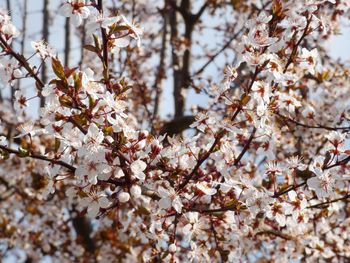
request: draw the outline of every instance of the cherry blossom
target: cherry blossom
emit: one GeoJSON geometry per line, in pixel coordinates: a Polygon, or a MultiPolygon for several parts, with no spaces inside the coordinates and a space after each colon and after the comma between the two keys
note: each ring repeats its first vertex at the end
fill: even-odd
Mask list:
{"type": "Polygon", "coordinates": [[[182,213],[181,212],[183,205],[179,196],[178,196],[173,188],[169,187],[167,189],[161,186],[158,188],[158,192],[161,198],[159,201],[159,208],[162,209],[167,209],[173,207],[178,213],[182,213]]]}
{"type": "Polygon", "coordinates": [[[72,18],[70,20],[70,21],[73,25],[77,27],[77,26],[81,25],[83,19],[87,19],[90,14],[90,10],[85,6],[85,0],[69,0],[60,7],[59,11],[63,16],[72,18]]]}
{"type": "Polygon", "coordinates": [[[82,208],[87,207],[87,213],[89,217],[94,218],[99,214],[100,210],[100,208],[107,208],[110,204],[110,202],[106,196],[101,194],[100,196],[99,194],[92,192],[94,193],[89,194],[89,196],[82,199],[79,204],[82,208]]]}
{"type": "Polygon", "coordinates": [[[36,36],[26,36],[34,49],[31,55],[19,53],[18,45],[21,35],[7,11],[0,11],[0,75],[2,86],[0,100],[0,228],[1,246],[11,255],[19,251],[27,258],[19,261],[104,262],[246,262],[264,260],[270,262],[307,261],[342,262],[350,257],[349,240],[350,233],[349,208],[350,149],[348,144],[349,122],[349,71],[347,63],[335,59],[327,52],[325,40],[338,33],[342,22],[349,14],[350,6],[347,0],[259,1],[212,1],[187,5],[185,1],[119,1],[66,0],[61,3],[59,13],[70,19],[82,50],[79,60],[62,61],[61,53],[36,36]],[[174,93],[174,112],[170,111],[168,88],[174,93]],[[40,115],[32,116],[36,101],[40,99],[40,115]],[[201,101],[189,101],[195,92],[205,99],[201,101]],[[42,78],[43,67],[49,73],[42,78]]]}
{"type": "Polygon", "coordinates": [[[147,165],[146,163],[141,160],[137,160],[132,163],[131,162],[130,168],[132,172],[135,177],[141,180],[144,180],[145,178],[144,170],[146,169],[147,165]]]}
{"type": "Polygon", "coordinates": [[[55,50],[44,41],[42,40],[38,41],[32,41],[31,44],[32,48],[35,50],[40,58],[44,59],[48,57],[52,57],[51,58],[55,56],[55,50]]]}

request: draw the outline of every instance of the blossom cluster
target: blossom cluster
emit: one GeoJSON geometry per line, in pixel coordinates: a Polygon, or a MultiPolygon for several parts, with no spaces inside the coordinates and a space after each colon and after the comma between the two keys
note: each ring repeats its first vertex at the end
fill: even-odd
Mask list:
{"type": "Polygon", "coordinates": [[[276,1],[255,10],[243,26],[242,34],[233,48],[236,55],[235,63],[224,68],[222,77],[207,91],[210,99],[207,109],[199,109],[192,124],[194,135],[170,136],[144,127],[137,117],[132,106],[134,82],[126,77],[118,78],[110,72],[106,55],[127,47],[134,40],[139,47],[142,30],[122,15],[109,17],[99,10],[96,1],[71,0],[63,3],[59,11],[78,27],[85,18],[91,43],[84,48],[98,58],[102,71],[95,71],[92,64],[81,67],[64,67],[51,46],[42,41],[32,43],[33,51],[50,65],[55,76],[46,83],[39,82],[37,71],[11,48],[11,40],[19,34],[6,13],[0,12],[0,36],[1,44],[0,73],[3,84],[13,83],[25,73],[36,81],[38,96],[46,99],[38,120],[30,120],[24,113],[28,106],[28,99],[24,90],[15,91],[13,112],[3,101],[0,110],[1,187],[0,192],[0,237],[6,240],[8,247],[14,246],[22,249],[36,259],[49,255],[67,261],[86,256],[89,245],[84,245],[70,233],[70,228],[85,215],[96,223],[89,239],[95,238],[95,252],[99,261],[108,262],[120,257],[126,262],[146,262],[160,260],[166,262],[238,262],[249,261],[262,256],[270,261],[283,262],[290,260],[313,262],[319,259],[323,262],[338,262],[350,258],[349,171],[350,151],[347,146],[349,127],[349,77],[345,66],[324,55],[320,40],[335,34],[340,15],[349,13],[350,4],[347,0],[327,1],[276,1]],[[13,124],[18,127],[14,135],[13,124]]]}

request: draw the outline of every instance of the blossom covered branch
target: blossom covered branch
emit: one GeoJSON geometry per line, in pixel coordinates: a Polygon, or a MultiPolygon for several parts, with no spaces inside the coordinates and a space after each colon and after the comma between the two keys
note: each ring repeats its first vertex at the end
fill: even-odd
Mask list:
{"type": "Polygon", "coordinates": [[[304,261],[344,262],[350,255],[350,225],[349,184],[350,178],[349,119],[349,81],[348,66],[330,57],[326,51],[324,41],[337,33],[341,19],[346,19],[350,11],[350,4],[348,0],[253,1],[202,1],[198,7],[189,0],[161,2],[162,9],[136,1],[131,7],[132,22],[118,12],[127,11],[131,2],[121,1],[120,6],[108,1],[62,0],[59,13],[68,18],[78,31],[85,27],[86,43],[82,43],[84,59],[79,67],[63,66],[59,55],[47,42],[32,41],[33,55],[26,58],[11,43],[21,35],[5,10],[0,12],[0,77],[5,90],[23,77],[36,83],[34,98],[23,85],[13,95],[0,101],[0,211],[0,243],[9,254],[20,249],[30,261],[38,261],[48,256],[61,262],[120,262],[250,262],[262,257],[270,262],[304,261]],[[161,100],[162,80],[175,80],[182,105],[172,121],[163,120],[158,113],[166,103],[161,100]],[[205,28],[223,31],[223,43],[213,51],[192,37],[205,28]],[[204,94],[208,97],[206,106],[186,107],[186,89],[204,94]],[[206,73],[216,59],[231,52],[235,53],[230,64],[220,66],[219,73],[210,78],[206,73]],[[45,102],[38,118],[29,118],[30,103],[37,96],[45,97],[45,102]],[[35,65],[35,56],[51,67],[51,77],[45,84],[38,76],[42,65],[35,65]],[[205,18],[218,15],[232,19],[214,28],[205,18]],[[157,13],[162,13],[160,27],[152,20],[157,13]],[[180,30],[184,30],[184,39],[177,39],[180,30]],[[136,22],[138,18],[145,30],[136,22]]]}

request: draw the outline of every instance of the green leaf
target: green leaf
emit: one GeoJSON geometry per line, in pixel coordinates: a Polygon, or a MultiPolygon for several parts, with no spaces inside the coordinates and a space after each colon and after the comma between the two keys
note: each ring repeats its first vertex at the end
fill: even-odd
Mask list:
{"type": "Polygon", "coordinates": [[[59,99],[61,105],[68,108],[72,108],[73,107],[73,103],[72,98],[68,97],[70,96],[62,95],[64,96],[60,96],[59,99]]]}
{"type": "Polygon", "coordinates": [[[55,147],[54,151],[57,153],[61,144],[60,140],[57,138],[55,138],[55,147]]]}
{"type": "Polygon", "coordinates": [[[65,80],[65,72],[63,67],[61,63],[58,59],[52,58],[52,67],[54,72],[57,77],[63,80],[64,78],[65,80]]]}
{"type": "Polygon", "coordinates": [[[78,73],[80,74],[75,74],[73,75],[74,83],[75,92],[78,93],[80,92],[82,85],[82,73],[78,73]]]}
{"type": "Polygon", "coordinates": [[[244,93],[241,97],[241,101],[242,105],[245,105],[243,106],[247,105],[251,98],[252,97],[244,93]]]}
{"type": "Polygon", "coordinates": [[[121,31],[129,30],[129,27],[123,25],[119,25],[115,24],[111,26],[110,29],[109,34],[111,35],[115,33],[117,33],[121,31]]]}
{"type": "Polygon", "coordinates": [[[94,43],[96,48],[98,49],[96,50],[101,50],[101,47],[100,42],[97,35],[93,34],[94,43]]]}
{"type": "Polygon", "coordinates": [[[20,146],[18,149],[19,153],[18,156],[22,158],[25,157],[29,156],[29,150],[21,148],[20,146]]]}
{"type": "Polygon", "coordinates": [[[99,53],[100,51],[98,48],[92,45],[84,45],[84,49],[88,50],[95,53],[99,53]]]}

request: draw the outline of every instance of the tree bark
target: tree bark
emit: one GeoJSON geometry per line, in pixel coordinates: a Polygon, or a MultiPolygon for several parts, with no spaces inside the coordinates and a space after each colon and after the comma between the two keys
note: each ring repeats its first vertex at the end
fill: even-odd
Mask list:
{"type": "MultiPolygon", "coordinates": [[[[25,55],[25,43],[26,39],[27,23],[27,1],[24,1],[23,8],[22,13],[23,11],[22,27],[22,31],[21,48],[21,54],[24,55],[25,55]]],[[[19,80],[17,80],[16,90],[20,89],[21,81],[19,80]]],[[[12,94],[12,101],[14,97],[14,94],[12,94]]],[[[13,86],[11,88],[13,91],[13,86]]]]}
{"type": "MultiPolygon", "coordinates": [[[[49,38],[49,18],[50,20],[49,13],[49,0],[44,0],[43,13],[43,22],[42,35],[42,39],[47,42],[48,42],[49,38]]],[[[44,59],[42,62],[41,79],[44,84],[46,84],[48,76],[47,75],[47,69],[44,59]]],[[[41,97],[40,100],[40,107],[43,107],[45,103],[45,101],[44,97],[41,97]]]]}
{"type": "Polygon", "coordinates": [[[71,32],[70,27],[70,18],[66,18],[65,25],[65,43],[64,60],[64,65],[67,67],[69,67],[69,63],[71,47],[70,32],[71,32]]]}

